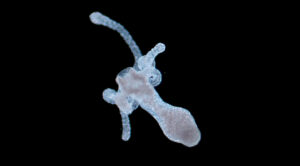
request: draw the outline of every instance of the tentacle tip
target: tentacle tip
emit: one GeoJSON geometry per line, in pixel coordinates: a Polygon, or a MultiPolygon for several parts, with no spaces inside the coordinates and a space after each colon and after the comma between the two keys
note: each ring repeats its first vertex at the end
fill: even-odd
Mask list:
{"type": "Polygon", "coordinates": [[[129,141],[130,137],[131,136],[122,136],[122,140],[125,141],[129,141]]]}
{"type": "Polygon", "coordinates": [[[99,12],[95,12],[91,13],[89,17],[91,22],[95,24],[99,24],[97,25],[102,24],[102,22],[104,15],[99,12]]]}
{"type": "Polygon", "coordinates": [[[159,52],[164,52],[166,48],[165,44],[161,43],[159,43],[155,46],[158,48],[159,52]]]}

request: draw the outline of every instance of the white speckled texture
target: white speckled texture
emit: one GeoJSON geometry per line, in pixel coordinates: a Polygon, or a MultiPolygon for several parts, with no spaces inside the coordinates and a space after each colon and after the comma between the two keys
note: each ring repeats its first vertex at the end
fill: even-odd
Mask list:
{"type": "Polygon", "coordinates": [[[105,26],[118,32],[129,46],[135,57],[135,65],[124,70],[117,75],[116,80],[119,87],[117,92],[114,90],[109,88],[103,91],[103,97],[105,101],[111,104],[116,104],[120,111],[123,129],[122,138],[124,141],[128,141],[130,137],[131,131],[129,118],[128,116],[139,106],[145,110],[156,119],[164,134],[172,141],[180,143],[188,147],[194,146],[198,144],[201,138],[201,134],[193,117],[188,110],[180,107],[176,107],[164,102],[154,88],[156,86],[161,82],[161,73],[155,67],[155,57],[166,49],[164,43],[159,43],[144,56],[142,56],[138,47],[128,32],[123,26],[98,12],[94,12],[90,16],[91,21],[95,24],[105,26]]]}

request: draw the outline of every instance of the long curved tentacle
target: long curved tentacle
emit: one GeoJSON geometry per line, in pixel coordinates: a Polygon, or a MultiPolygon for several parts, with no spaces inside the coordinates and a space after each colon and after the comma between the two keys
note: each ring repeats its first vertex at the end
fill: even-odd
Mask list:
{"type": "Polygon", "coordinates": [[[142,54],[138,46],[135,42],[130,34],[122,25],[106,16],[99,12],[94,12],[89,15],[91,22],[97,25],[102,25],[111,29],[117,31],[124,40],[129,47],[134,56],[135,60],[136,63],[138,58],[142,56],[142,54]]]}

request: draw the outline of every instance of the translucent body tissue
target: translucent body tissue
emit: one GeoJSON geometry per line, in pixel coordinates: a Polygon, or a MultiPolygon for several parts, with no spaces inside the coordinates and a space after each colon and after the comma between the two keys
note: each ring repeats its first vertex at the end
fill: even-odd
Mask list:
{"type": "Polygon", "coordinates": [[[173,106],[163,101],[156,91],[154,87],[159,85],[161,81],[161,74],[159,70],[155,68],[155,57],[166,49],[164,43],[159,43],[146,54],[143,56],[139,48],[127,30],[122,25],[98,12],[95,12],[90,15],[90,19],[94,24],[106,26],[107,27],[118,32],[130,48],[135,58],[135,63],[133,67],[129,67],[123,70],[117,75],[116,80],[118,87],[118,91],[108,88],[103,91],[103,98],[107,103],[114,104],[119,108],[122,119],[122,128],[123,126],[122,139],[127,142],[130,139],[131,131],[129,116],[139,106],[150,114],[157,121],[165,136],[172,141],[180,143],[188,147],[194,146],[198,144],[201,138],[201,133],[197,126],[193,117],[188,110],[180,107],[173,106]]]}

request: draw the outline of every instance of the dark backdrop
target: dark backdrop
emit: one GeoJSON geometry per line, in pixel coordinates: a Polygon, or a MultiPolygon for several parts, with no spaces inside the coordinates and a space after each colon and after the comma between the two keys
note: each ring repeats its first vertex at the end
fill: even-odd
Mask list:
{"type": "Polygon", "coordinates": [[[162,161],[176,163],[184,162],[187,166],[193,163],[218,162],[234,159],[240,150],[249,146],[249,142],[242,142],[241,138],[252,136],[241,132],[248,126],[240,127],[239,123],[246,120],[252,106],[248,103],[249,97],[244,94],[253,90],[256,83],[247,77],[254,68],[248,68],[253,60],[259,56],[253,54],[253,47],[260,47],[255,43],[257,24],[253,24],[253,12],[249,14],[249,6],[244,4],[169,2],[170,3],[155,2],[123,3],[115,2],[106,4],[99,1],[98,3],[42,4],[35,4],[34,10],[26,10],[21,17],[29,19],[17,23],[22,26],[19,40],[24,46],[19,49],[31,52],[26,56],[17,55],[21,63],[26,69],[18,71],[22,75],[21,96],[24,100],[24,105],[28,105],[28,111],[17,114],[23,124],[17,127],[17,133],[23,141],[18,140],[17,148],[22,147],[22,152],[31,154],[47,161],[62,159],[66,161],[80,161],[100,164],[104,159],[113,162],[119,161],[127,163],[140,159],[144,161],[158,163],[162,161]],[[156,88],[162,99],[171,104],[188,109],[194,117],[196,122],[202,133],[202,141],[196,146],[191,148],[169,141],[163,134],[155,120],[143,110],[139,108],[130,115],[132,134],[129,142],[122,142],[121,137],[121,118],[117,107],[104,102],[102,95],[103,90],[107,88],[118,89],[114,78],[125,67],[132,66],[134,59],[128,47],[118,33],[105,27],[95,25],[90,22],[89,14],[97,10],[120,23],[129,31],[144,54],[159,42],[166,44],[166,51],[156,58],[156,65],[162,74],[162,83],[156,88]]]}

